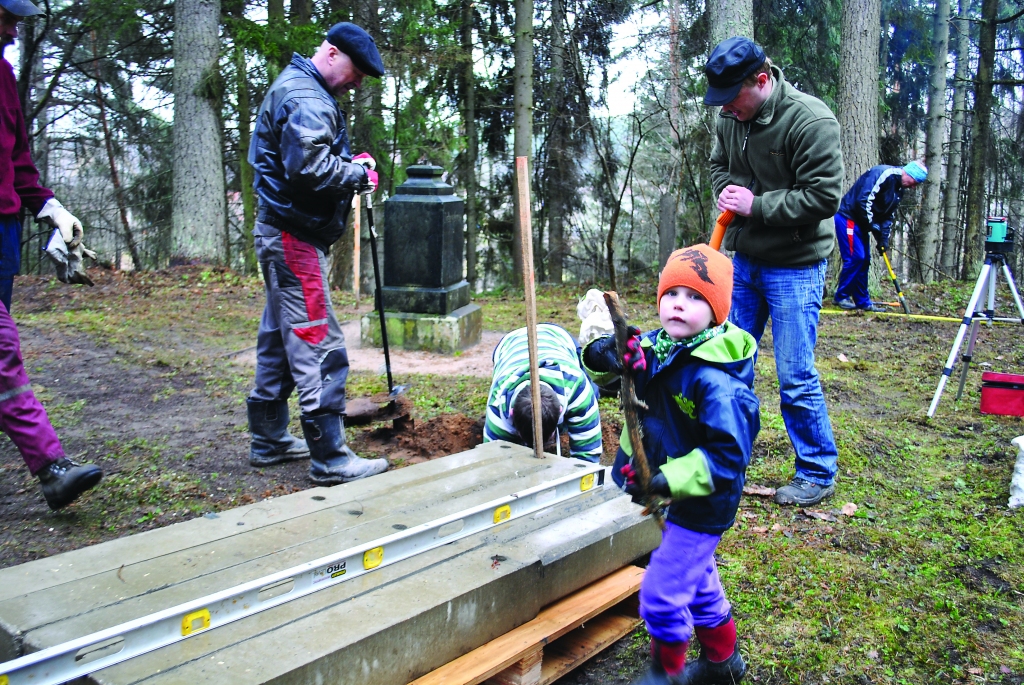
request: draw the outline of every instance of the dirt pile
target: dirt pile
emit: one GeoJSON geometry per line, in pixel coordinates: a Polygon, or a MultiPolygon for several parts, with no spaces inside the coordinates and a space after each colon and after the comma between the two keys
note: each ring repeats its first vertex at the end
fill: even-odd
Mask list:
{"type": "Polygon", "coordinates": [[[371,453],[389,457],[393,468],[422,462],[471,449],[482,442],[484,418],[474,419],[463,414],[444,414],[424,422],[410,422],[404,429],[396,430],[389,425],[366,430],[351,440],[353,449],[361,454],[371,453]]]}

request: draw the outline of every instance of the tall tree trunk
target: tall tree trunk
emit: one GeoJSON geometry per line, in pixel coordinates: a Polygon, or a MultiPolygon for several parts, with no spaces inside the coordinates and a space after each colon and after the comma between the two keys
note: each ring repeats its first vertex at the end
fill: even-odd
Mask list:
{"type": "Polygon", "coordinates": [[[664,268],[668,258],[675,248],[676,240],[676,222],[677,200],[674,193],[668,192],[662,195],[659,202],[659,269],[664,268]]]}
{"type": "Polygon", "coordinates": [[[244,272],[248,274],[256,274],[257,265],[254,244],[251,238],[255,223],[256,205],[253,170],[247,158],[251,140],[251,121],[250,94],[244,50],[236,45],[234,58],[236,70],[239,138],[239,158],[240,188],[243,210],[242,249],[244,272]]]}
{"type": "Polygon", "coordinates": [[[881,0],[845,0],[843,4],[841,29],[840,74],[837,99],[838,116],[841,132],[841,143],[847,186],[851,185],[866,170],[878,163],[879,39],[881,20],[881,0]]]}
{"type": "MultiPolygon", "coordinates": [[[[513,73],[514,82],[513,91],[514,114],[513,123],[514,136],[513,153],[516,158],[523,156],[532,159],[533,98],[532,100],[533,78],[533,37],[534,33],[533,24],[534,4],[533,0],[515,0],[515,18],[514,55],[515,61],[513,73]]],[[[518,194],[515,190],[518,186],[518,178],[513,178],[513,209],[514,219],[513,242],[513,278],[516,285],[521,286],[523,282],[521,232],[519,224],[520,211],[518,194]]],[[[531,165],[527,164],[528,174],[531,165]]]]}
{"type": "Polygon", "coordinates": [[[753,9],[753,0],[721,0],[707,3],[709,19],[710,43],[712,47],[731,36],[745,36],[754,40],[753,9]]]}
{"type": "Polygon", "coordinates": [[[961,192],[961,174],[966,112],[966,93],[969,87],[969,75],[968,71],[970,50],[969,33],[969,24],[964,17],[966,12],[965,1],[961,0],[958,12],[960,17],[956,24],[956,63],[953,88],[953,104],[947,165],[942,230],[942,247],[940,261],[940,271],[951,278],[956,276],[956,242],[959,226],[959,211],[961,192]]]}
{"type": "Polygon", "coordinates": [[[975,83],[974,115],[971,133],[971,150],[966,209],[967,221],[961,277],[965,280],[970,280],[978,273],[983,259],[983,218],[987,211],[987,200],[985,192],[985,179],[989,146],[993,83],[993,68],[995,52],[996,22],[999,0],[983,0],[979,39],[979,63],[975,83]]]}
{"type": "Polygon", "coordinates": [[[463,156],[463,164],[462,175],[466,193],[465,207],[466,217],[466,275],[471,288],[475,290],[477,277],[477,224],[478,220],[476,167],[478,156],[478,145],[476,123],[476,83],[473,50],[473,28],[474,12],[472,0],[462,0],[461,12],[460,40],[464,61],[460,77],[463,122],[467,143],[463,156]]]}
{"type": "Polygon", "coordinates": [[[291,0],[290,11],[291,9],[291,24],[297,26],[311,24],[313,5],[312,0],[291,0]]]}
{"type": "Polygon", "coordinates": [[[113,143],[106,116],[106,109],[102,91],[102,81],[95,30],[91,33],[95,72],[95,93],[108,161],[113,189],[124,236],[133,264],[133,269],[141,270],[143,266],[133,233],[130,226],[125,199],[116,164],[113,143]]]}
{"type": "Polygon", "coordinates": [[[278,53],[267,61],[268,80],[272,83],[291,59],[291,55],[288,51],[283,37],[286,33],[287,25],[285,17],[284,0],[267,0],[268,26],[268,33],[270,40],[276,42],[278,53]]]}
{"type": "Polygon", "coordinates": [[[929,169],[928,178],[923,190],[921,218],[916,236],[918,251],[918,260],[915,264],[916,275],[922,283],[932,283],[936,258],[941,237],[940,223],[941,203],[941,173],[942,157],[946,127],[946,90],[947,76],[950,0],[936,0],[936,12],[934,22],[932,45],[933,58],[929,85],[928,124],[926,146],[926,165],[929,169]]]}
{"type": "Polygon", "coordinates": [[[179,0],[175,7],[175,31],[173,47],[174,67],[173,187],[172,194],[172,256],[222,261],[226,256],[223,238],[226,225],[226,208],[225,185],[218,106],[222,88],[218,67],[220,0],[179,0]]]}
{"type": "Polygon", "coordinates": [[[565,105],[566,76],[565,37],[563,30],[565,22],[565,0],[552,0],[551,11],[551,50],[550,73],[548,154],[546,174],[547,181],[548,233],[549,256],[548,265],[548,277],[551,282],[559,284],[563,281],[564,245],[564,227],[568,204],[568,193],[572,192],[565,181],[571,173],[567,166],[573,163],[568,151],[570,143],[570,121],[565,105]]]}

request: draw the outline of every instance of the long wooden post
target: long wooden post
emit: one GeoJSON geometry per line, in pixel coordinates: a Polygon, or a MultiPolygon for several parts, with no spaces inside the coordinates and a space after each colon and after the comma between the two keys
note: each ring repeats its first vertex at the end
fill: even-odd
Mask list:
{"type": "Polygon", "coordinates": [[[361,195],[357,193],[353,199],[354,220],[353,229],[354,236],[353,255],[353,291],[355,299],[355,304],[358,308],[360,296],[360,262],[361,240],[361,195]]]}
{"type": "Polygon", "coordinates": [[[530,368],[530,386],[533,409],[534,437],[534,450],[536,458],[544,458],[539,371],[536,301],[532,237],[532,222],[530,200],[529,173],[528,157],[520,156],[516,158],[516,176],[518,183],[519,225],[523,271],[523,280],[526,308],[527,328],[530,368]]]}

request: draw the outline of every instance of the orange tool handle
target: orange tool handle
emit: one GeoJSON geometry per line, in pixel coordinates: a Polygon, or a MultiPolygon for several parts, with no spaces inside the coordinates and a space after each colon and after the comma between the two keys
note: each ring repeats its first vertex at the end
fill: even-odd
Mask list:
{"type": "Polygon", "coordinates": [[[726,210],[719,215],[716,221],[710,241],[710,247],[716,250],[720,250],[721,246],[727,227],[735,217],[735,212],[730,210],[726,210]]]}

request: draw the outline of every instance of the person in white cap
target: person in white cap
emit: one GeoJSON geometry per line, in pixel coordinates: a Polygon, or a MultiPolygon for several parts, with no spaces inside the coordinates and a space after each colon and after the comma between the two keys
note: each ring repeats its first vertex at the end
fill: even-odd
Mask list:
{"type": "Polygon", "coordinates": [[[888,248],[892,224],[904,190],[925,181],[927,177],[927,169],[915,160],[903,166],[876,165],[860,176],[843,198],[838,213],[834,216],[835,228],[843,263],[834,297],[837,306],[847,310],[860,309],[874,312],[887,310],[871,302],[868,290],[868,274],[870,262],[870,235],[874,235],[880,253],[888,248]]]}

